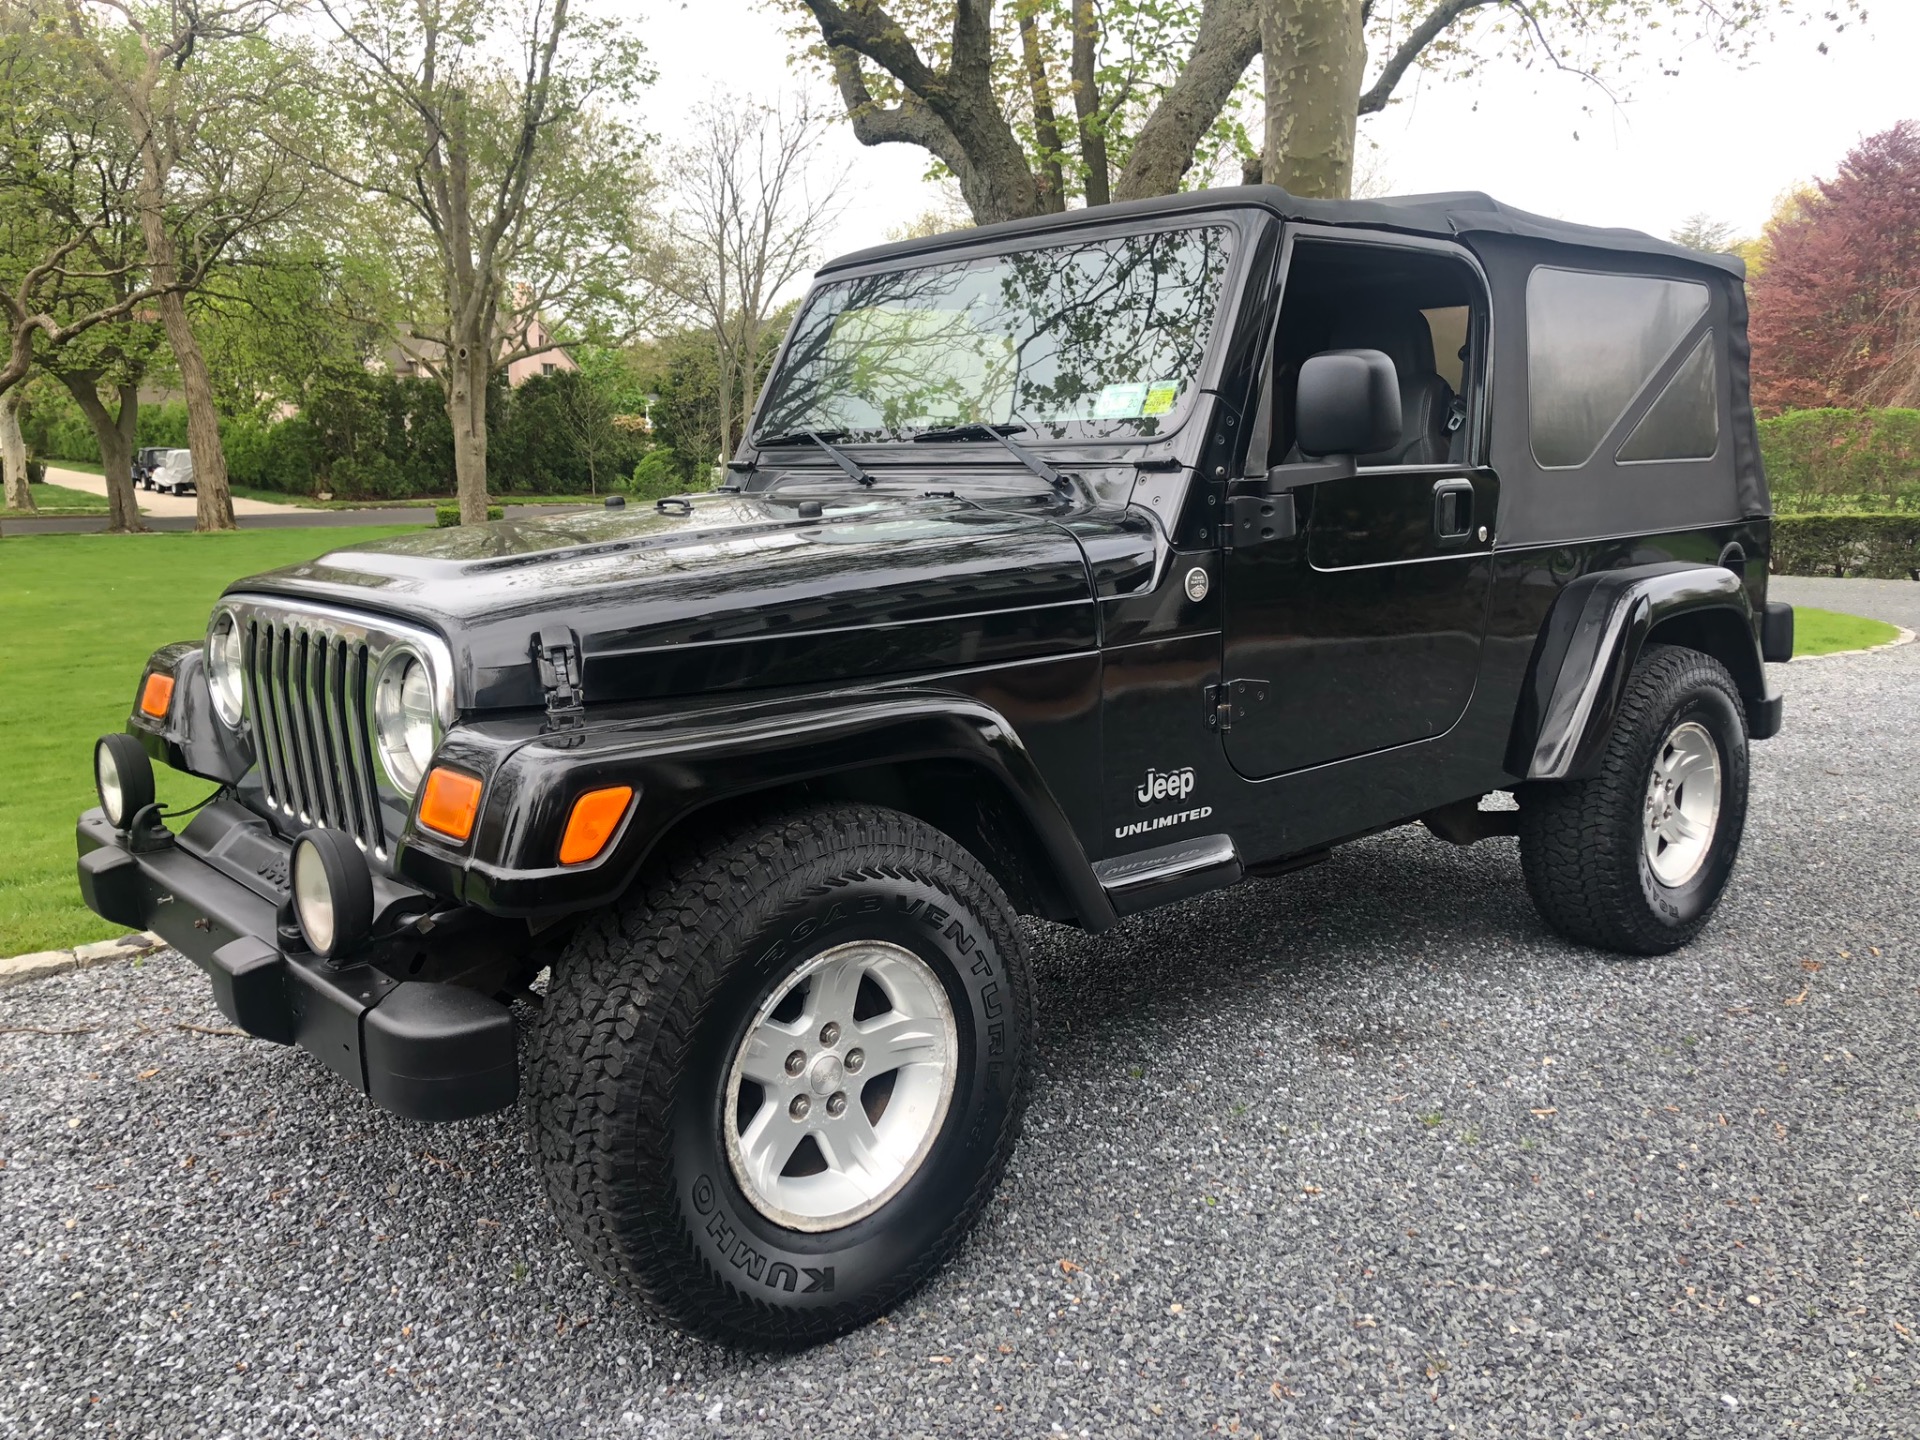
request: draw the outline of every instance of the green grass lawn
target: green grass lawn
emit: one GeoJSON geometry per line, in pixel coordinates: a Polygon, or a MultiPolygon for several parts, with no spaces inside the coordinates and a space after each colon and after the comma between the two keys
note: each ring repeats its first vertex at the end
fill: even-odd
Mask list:
{"type": "MultiPolygon", "coordinates": [[[[36,514],[106,514],[109,508],[106,497],[48,482],[30,486],[36,514]]],[[[31,512],[8,510],[7,515],[24,516],[31,512]]]]}
{"type": "MultiPolygon", "coordinates": [[[[10,536],[0,541],[0,956],[112,937],[122,931],[83,909],[74,879],[73,820],[96,802],[91,773],[92,744],[100,733],[123,729],[146,656],[164,642],[201,637],[212,602],[230,580],[377,537],[418,529],[402,526],[246,531],[225,534],[61,535],[10,536]]],[[[160,800],[173,805],[202,799],[211,785],[158,767],[160,800]]]]}
{"type": "Polygon", "coordinates": [[[1820,655],[1881,645],[1895,639],[1899,632],[1893,625],[1867,618],[1810,607],[1795,607],[1795,657],[1820,655]]]}

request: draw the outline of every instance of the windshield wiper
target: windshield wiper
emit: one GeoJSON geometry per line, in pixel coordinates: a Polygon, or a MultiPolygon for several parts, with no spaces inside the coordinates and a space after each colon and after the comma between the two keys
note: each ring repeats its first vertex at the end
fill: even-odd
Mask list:
{"type": "Polygon", "coordinates": [[[976,423],[925,430],[914,436],[914,443],[936,443],[962,441],[972,438],[991,438],[1005,448],[1030,471],[1062,493],[1071,494],[1071,482],[1060,471],[1025,447],[1011,440],[1010,434],[1026,431],[1029,427],[1020,424],[1000,425],[976,423]]]}
{"type": "MultiPolygon", "coordinates": [[[[819,447],[847,476],[863,486],[870,487],[876,483],[873,477],[819,432],[810,430],[799,430],[756,440],[757,446],[762,449],[794,445],[804,442],[809,442],[819,447]]],[[[826,433],[837,439],[842,437],[848,432],[837,430],[826,433]]]]}

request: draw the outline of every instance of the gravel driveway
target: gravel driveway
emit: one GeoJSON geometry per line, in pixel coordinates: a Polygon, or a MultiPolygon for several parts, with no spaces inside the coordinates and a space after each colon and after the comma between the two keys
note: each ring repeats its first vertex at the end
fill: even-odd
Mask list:
{"type": "MultiPolygon", "coordinates": [[[[798,1357],[741,1356],[677,1336],[591,1281],[553,1232],[513,1113],[446,1128],[416,1127],[374,1111],[302,1055],[227,1036],[197,970],[175,955],[37,982],[0,999],[0,1433],[10,1436],[1041,1435],[1914,1435],[1920,1428],[1920,933],[1920,645],[1776,669],[1789,703],[1786,733],[1757,749],[1748,845],[1726,905],[1700,942],[1668,958],[1623,964],[1549,939],[1529,908],[1510,840],[1461,851],[1406,829],[1347,848],[1322,867],[1141,917],[1099,938],[1037,928],[1046,1033],[1028,1133],[1001,1196],[956,1262],[890,1320],[798,1357]]],[[[1780,594],[1920,626],[1920,585],[1796,581],[1780,594]]]]}

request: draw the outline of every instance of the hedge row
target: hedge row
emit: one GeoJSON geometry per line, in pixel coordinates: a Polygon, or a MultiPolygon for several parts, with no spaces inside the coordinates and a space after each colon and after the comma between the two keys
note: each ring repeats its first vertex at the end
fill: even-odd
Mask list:
{"type": "MultiPolygon", "coordinates": [[[[334,378],[311,397],[304,412],[274,420],[247,415],[221,417],[220,432],[232,484],[298,496],[327,492],[341,499],[398,499],[446,494],[454,488],[453,438],[442,393],[431,380],[358,372],[334,378]]],[[[610,426],[597,435],[598,446],[589,454],[574,424],[576,390],[588,383],[575,371],[531,378],[515,390],[498,381],[488,391],[489,484],[497,493],[576,494],[626,485],[648,448],[644,438],[610,426]]],[[[29,450],[45,459],[98,462],[101,455],[93,433],[69,397],[48,389],[22,422],[29,450]]],[[[180,448],[186,444],[186,406],[178,401],[141,408],[137,421],[137,444],[180,448]]],[[[677,474],[663,494],[686,488],[677,474]]]]}
{"type": "Polygon", "coordinates": [[[1776,515],[1773,524],[1772,570],[1779,574],[1920,580],[1920,515],[1874,513],[1776,515]]]}
{"type": "Polygon", "coordinates": [[[1829,508],[1832,503],[1877,510],[1920,510],[1920,409],[1855,410],[1831,408],[1788,412],[1758,421],[1761,451],[1772,493],[1783,508],[1810,510],[1829,508]]]}

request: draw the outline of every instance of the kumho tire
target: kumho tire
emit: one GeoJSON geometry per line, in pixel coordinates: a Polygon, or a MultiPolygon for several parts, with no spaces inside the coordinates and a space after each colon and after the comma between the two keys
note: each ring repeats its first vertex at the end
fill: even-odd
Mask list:
{"type": "Polygon", "coordinates": [[[1527,887],[1541,916],[1560,934],[1579,943],[1635,955],[1667,953],[1693,940],[1717,908],[1737,858],[1747,807],[1749,772],[1748,738],[1743,702],[1728,670],[1709,655],[1682,647],[1648,646],[1630,674],[1598,772],[1585,780],[1528,784],[1520,794],[1520,850],[1527,887]],[[1704,799],[1688,791],[1712,770],[1714,790],[1710,830],[1697,854],[1674,846],[1707,813],[1704,799]]]}
{"type": "MultiPolygon", "coordinates": [[[[959,1244],[997,1184],[1016,1139],[1029,1081],[1034,1005],[1027,958],[1011,905],[987,871],[961,845],[912,817],[876,806],[846,805],[809,809],[737,826],[657,866],[626,899],[584,926],[555,965],[534,1047],[530,1092],[532,1129],[551,1205],[567,1237],[600,1275],[640,1296],[674,1323],[728,1342],[784,1348],[823,1341],[874,1319],[922,1284],[959,1244]],[[895,967],[862,970],[857,991],[873,1009],[867,980],[892,984],[947,1045],[951,1082],[919,1155],[888,1192],[869,1171],[841,1170],[877,1192],[868,1213],[836,1206],[834,1183],[807,1167],[834,1154],[825,1106],[870,1108],[884,1074],[870,1061],[866,1077],[847,1075],[855,1038],[887,1027],[896,1010],[836,1022],[846,1031],[829,1047],[816,1024],[798,1077],[773,1069],[757,1100],[744,1071],[765,1069],[757,1037],[803,1023],[811,1005],[836,1003],[845,969],[873,954],[895,967]],[[802,1092],[817,1105],[815,1154],[773,1175],[744,1153],[741,1138],[770,1112],[783,1125],[802,1092]],[[796,1193],[819,1214],[790,1213],[775,1202],[796,1193]],[[814,996],[815,983],[832,972],[832,993],[814,996]]],[[[924,1082],[938,1044],[899,1068],[868,1130],[909,1134],[940,1087],[924,1082]],[[912,1077],[915,1104],[895,1112],[892,1099],[912,1077]]]]}

